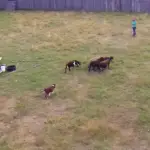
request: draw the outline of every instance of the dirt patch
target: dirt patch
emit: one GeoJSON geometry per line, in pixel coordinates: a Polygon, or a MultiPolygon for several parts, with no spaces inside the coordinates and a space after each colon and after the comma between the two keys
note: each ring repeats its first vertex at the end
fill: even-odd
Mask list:
{"type": "Polygon", "coordinates": [[[27,147],[34,146],[34,144],[36,141],[36,137],[40,135],[40,134],[44,128],[45,122],[46,122],[46,118],[41,118],[38,116],[24,116],[23,118],[16,120],[16,130],[11,133],[9,137],[9,142],[12,147],[18,147],[19,145],[23,148],[27,147]]]}
{"type": "Polygon", "coordinates": [[[47,101],[42,101],[37,104],[36,110],[35,110],[31,112],[26,116],[21,116],[21,118],[17,119],[16,118],[15,125],[16,127],[14,131],[10,133],[8,138],[9,140],[9,144],[14,148],[20,148],[21,150],[32,149],[36,149],[42,146],[43,148],[46,144],[45,143],[45,129],[49,124],[51,120],[52,124],[61,124],[62,120],[66,117],[67,119],[69,115],[73,115],[72,114],[69,109],[71,109],[71,107],[73,107],[72,103],[69,102],[69,100],[64,100],[63,103],[46,100],[47,101]]]}
{"type": "Polygon", "coordinates": [[[79,132],[82,136],[81,136],[83,141],[83,139],[86,141],[90,139],[98,138],[99,139],[104,140],[108,139],[106,140],[113,139],[118,133],[118,131],[110,126],[106,121],[97,119],[92,119],[86,122],[85,123],[85,124],[81,126],[79,132]]]}
{"type": "Polygon", "coordinates": [[[136,109],[120,107],[121,108],[115,108],[115,112],[113,109],[112,111],[108,118],[108,121],[113,124],[114,124],[119,127],[124,129],[128,129],[134,127],[134,123],[135,123],[138,117],[138,113],[136,109]]]}
{"type": "Polygon", "coordinates": [[[70,109],[68,108],[70,107],[65,104],[52,104],[47,107],[47,112],[48,116],[62,116],[66,114],[67,113],[67,109],[70,109]]]}
{"type": "Polygon", "coordinates": [[[0,132],[1,138],[3,135],[4,137],[6,133],[9,132],[9,131],[11,127],[12,121],[14,117],[16,114],[15,110],[14,107],[15,109],[16,100],[13,98],[8,98],[3,96],[3,98],[1,95],[0,100],[0,132]]]}
{"type": "Polygon", "coordinates": [[[114,110],[112,109],[110,114],[108,118],[107,119],[108,125],[112,127],[113,129],[117,130],[120,134],[120,136],[117,136],[114,142],[113,149],[114,150],[126,149],[131,150],[135,149],[138,150],[146,150],[146,149],[148,146],[148,142],[147,142],[143,140],[142,142],[140,139],[140,132],[139,134],[136,127],[136,123],[138,118],[138,113],[137,109],[133,108],[125,108],[121,107],[119,108],[115,108],[114,110]],[[143,144],[143,141],[145,143],[145,147],[143,144]]]}
{"type": "Polygon", "coordinates": [[[129,81],[127,83],[133,86],[133,85],[136,86],[149,85],[148,83],[149,77],[148,75],[147,77],[147,74],[139,76],[139,75],[131,73],[126,74],[128,75],[129,81]]]}
{"type": "Polygon", "coordinates": [[[89,85],[88,84],[84,84],[84,85],[80,83],[80,82],[77,77],[74,77],[73,79],[68,82],[68,87],[72,89],[74,93],[75,91],[76,95],[76,100],[80,102],[81,101],[86,100],[86,99],[88,95],[88,91],[89,85]]]}
{"type": "Polygon", "coordinates": [[[88,90],[89,86],[88,85],[84,85],[80,84],[78,86],[77,99],[80,101],[86,100],[88,97],[87,98],[88,94],[88,90]]]}
{"type": "Polygon", "coordinates": [[[16,100],[12,98],[2,97],[0,97],[0,114],[4,114],[10,116],[8,115],[12,115],[14,113],[14,109],[16,104],[16,100]]]}
{"type": "Polygon", "coordinates": [[[95,148],[92,146],[80,144],[78,143],[79,144],[75,144],[73,147],[75,148],[72,150],[91,150],[95,148]]]}
{"type": "Polygon", "coordinates": [[[131,73],[131,72],[127,74],[129,79],[132,81],[132,80],[140,78],[139,77],[139,75],[134,73],[131,73]]]}
{"type": "Polygon", "coordinates": [[[44,124],[46,120],[45,118],[41,118],[38,116],[27,116],[23,117],[23,118],[18,120],[17,123],[21,128],[18,130],[23,131],[22,128],[26,128],[30,133],[37,134],[41,131],[44,126],[44,124]]]}
{"type": "Polygon", "coordinates": [[[101,126],[103,128],[107,128],[108,130],[109,126],[106,124],[108,123],[103,120],[93,119],[94,120],[90,120],[86,123],[87,124],[83,126],[80,128],[84,131],[89,130],[87,131],[92,130],[98,130],[101,126]]]}

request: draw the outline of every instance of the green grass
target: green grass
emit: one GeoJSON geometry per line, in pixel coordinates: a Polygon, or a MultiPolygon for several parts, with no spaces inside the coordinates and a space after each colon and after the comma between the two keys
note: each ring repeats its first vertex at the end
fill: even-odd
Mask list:
{"type": "Polygon", "coordinates": [[[6,142],[7,141],[3,141],[0,143],[1,147],[1,150],[11,150],[6,142]]]}
{"type": "Polygon", "coordinates": [[[149,39],[150,35],[150,16],[146,14],[106,13],[97,13],[49,12],[25,12],[20,12],[12,13],[0,12],[0,57],[3,57],[2,63],[9,65],[13,64],[17,65],[17,72],[0,74],[0,148],[7,150],[11,149],[14,150],[75,150],[114,150],[137,149],[143,145],[149,150],[150,135],[149,131],[150,123],[150,89],[150,55],[149,51],[150,47],[150,43],[149,39]],[[88,73],[87,67],[90,60],[100,56],[114,56],[114,62],[110,64],[111,70],[106,70],[102,73],[88,73]],[[64,68],[67,61],[76,59],[82,62],[81,68],[76,68],[64,75],[64,68]],[[44,100],[41,90],[54,83],[56,84],[56,90],[54,95],[48,100],[44,100]],[[134,15],[137,19],[137,37],[132,39],[131,32],[131,20],[134,15]]]}

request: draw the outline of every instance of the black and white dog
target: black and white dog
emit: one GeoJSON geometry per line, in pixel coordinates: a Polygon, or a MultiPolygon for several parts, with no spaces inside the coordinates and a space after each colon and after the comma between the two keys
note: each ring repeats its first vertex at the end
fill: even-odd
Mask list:
{"type": "Polygon", "coordinates": [[[65,70],[65,74],[67,72],[67,68],[70,72],[72,70],[69,68],[74,67],[79,67],[81,64],[82,63],[76,60],[72,60],[74,61],[69,61],[66,65],[65,70]]]}

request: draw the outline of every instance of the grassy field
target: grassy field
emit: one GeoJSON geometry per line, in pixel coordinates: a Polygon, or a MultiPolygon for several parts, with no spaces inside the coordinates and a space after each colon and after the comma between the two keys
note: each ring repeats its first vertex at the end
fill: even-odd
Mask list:
{"type": "Polygon", "coordinates": [[[9,65],[13,64],[17,65],[17,71],[12,73],[0,74],[0,150],[150,150],[150,39],[150,17],[146,14],[101,13],[82,13],[64,12],[60,13],[54,12],[22,12],[10,13],[0,12],[0,56],[3,57],[2,63],[9,65]],[[114,56],[114,61],[110,66],[112,70],[107,70],[102,73],[88,73],[87,66],[90,60],[100,56],[114,56]],[[64,69],[66,62],[73,59],[76,59],[82,62],[81,68],[76,68],[64,75],[64,69]],[[41,90],[54,83],[57,85],[54,96],[47,100],[44,99],[41,90]],[[131,37],[131,20],[134,15],[137,19],[137,38],[131,37]]]}

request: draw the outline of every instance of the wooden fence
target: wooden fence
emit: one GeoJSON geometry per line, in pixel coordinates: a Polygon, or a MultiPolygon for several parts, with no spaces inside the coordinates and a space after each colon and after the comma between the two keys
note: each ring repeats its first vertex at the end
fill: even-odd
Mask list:
{"type": "Polygon", "coordinates": [[[145,12],[150,13],[150,0],[0,0],[0,9],[9,10],[40,10],[59,11],[71,10],[74,11],[93,11],[91,12],[98,11],[109,11],[132,12],[145,12]]]}

